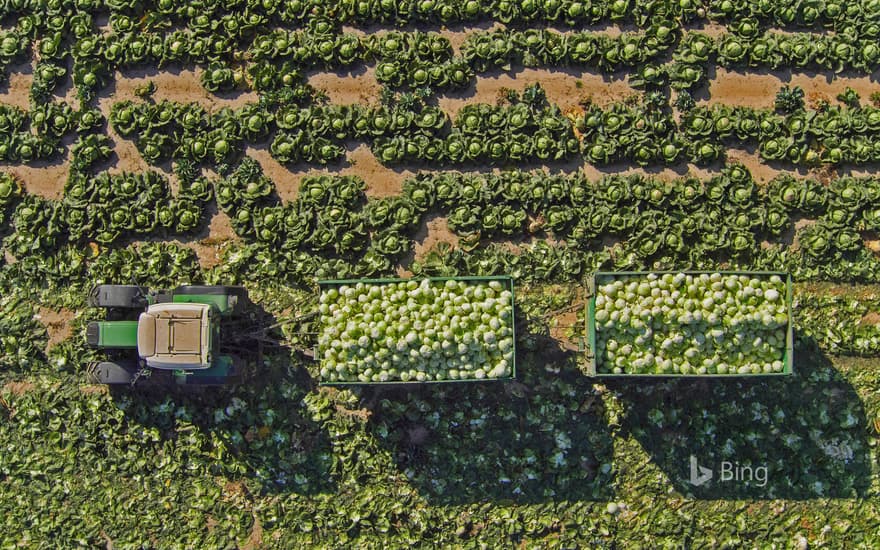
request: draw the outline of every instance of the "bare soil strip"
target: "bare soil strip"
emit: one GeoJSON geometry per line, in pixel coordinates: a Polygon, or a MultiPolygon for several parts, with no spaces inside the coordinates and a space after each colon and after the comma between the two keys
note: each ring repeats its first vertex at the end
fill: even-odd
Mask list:
{"type": "Polygon", "coordinates": [[[206,269],[213,267],[221,263],[222,255],[225,249],[239,240],[232,227],[228,216],[222,212],[215,212],[212,217],[207,227],[199,232],[197,236],[187,241],[176,239],[168,241],[180,246],[191,249],[195,254],[201,268],[206,269]]]}
{"type": "Polygon", "coordinates": [[[60,162],[38,162],[27,165],[4,166],[0,169],[9,173],[21,181],[27,193],[54,200],[61,199],[69,174],[69,164],[70,152],[60,162]]]}
{"type": "Polygon", "coordinates": [[[11,105],[19,108],[25,110],[29,109],[29,100],[30,90],[33,80],[32,70],[30,64],[12,65],[6,69],[9,79],[5,86],[0,87],[0,104],[11,105]]]}
{"type": "Polygon", "coordinates": [[[358,144],[349,150],[342,164],[336,164],[325,167],[314,167],[302,165],[287,167],[273,159],[266,148],[248,147],[246,153],[259,162],[267,176],[275,183],[280,197],[285,201],[295,200],[303,178],[324,175],[354,175],[362,178],[367,185],[366,194],[370,197],[394,196],[400,194],[404,180],[416,173],[412,170],[391,168],[381,164],[366,144],[358,144]]]}
{"type": "Polygon", "coordinates": [[[445,242],[455,247],[458,243],[458,236],[448,228],[447,217],[436,215],[429,216],[422,224],[414,236],[414,260],[421,260],[441,242],[445,242]]]}
{"type": "Polygon", "coordinates": [[[476,103],[485,103],[494,104],[503,98],[507,90],[521,91],[531,84],[539,84],[544,88],[549,102],[558,105],[564,112],[568,112],[588,100],[602,107],[618,102],[637,92],[628,83],[628,77],[622,74],[607,75],[571,70],[521,69],[516,71],[488,73],[477,78],[475,89],[452,95],[441,96],[438,101],[439,106],[453,118],[464,105],[476,103]]]}
{"type": "Polygon", "coordinates": [[[44,307],[38,309],[37,317],[41,323],[45,326],[48,334],[48,342],[45,351],[47,352],[54,346],[70,337],[72,333],[72,322],[75,317],[74,311],[63,308],[57,310],[44,307]]]}
{"type": "Polygon", "coordinates": [[[709,82],[709,100],[702,103],[731,105],[765,109],[773,108],[775,96],[781,87],[787,85],[792,87],[799,86],[804,90],[808,106],[815,107],[821,99],[836,104],[836,96],[850,86],[860,95],[863,106],[870,104],[870,95],[875,92],[880,92],[880,84],[869,76],[857,77],[853,76],[841,77],[831,74],[793,73],[789,71],[778,71],[770,73],[729,71],[723,68],[717,68],[715,78],[709,82]]]}
{"type": "Polygon", "coordinates": [[[108,116],[113,103],[126,100],[141,101],[135,93],[137,88],[154,81],[157,90],[151,98],[157,103],[166,100],[184,103],[199,103],[211,112],[226,107],[237,109],[249,103],[256,103],[260,99],[255,91],[243,91],[231,93],[213,94],[205,89],[200,83],[201,68],[190,70],[171,66],[160,69],[155,68],[147,69],[128,70],[124,72],[117,71],[115,77],[109,86],[101,91],[99,102],[102,111],[108,116]]]}
{"type": "Polygon", "coordinates": [[[375,66],[370,66],[347,74],[332,72],[320,72],[308,76],[308,83],[317,90],[321,91],[326,94],[330,104],[341,105],[349,104],[378,105],[381,91],[381,87],[375,76],[375,66]]]}

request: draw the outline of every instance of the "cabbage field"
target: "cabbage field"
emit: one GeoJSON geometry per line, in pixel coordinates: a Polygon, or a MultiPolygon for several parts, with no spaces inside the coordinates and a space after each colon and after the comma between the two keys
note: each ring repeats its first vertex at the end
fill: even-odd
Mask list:
{"type": "Polygon", "coordinates": [[[880,530],[880,0],[0,0],[0,548],[877,548],[880,530]],[[182,389],[144,381],[131,388],[92,384],[86,366],[104,356],[86,345],[86,325],[108,313],[87,303],[89,289],[103,282],[168,290],[187,283],[246,286],[252,302],[241,327],[247,371],[242,385],[182,389]]]}

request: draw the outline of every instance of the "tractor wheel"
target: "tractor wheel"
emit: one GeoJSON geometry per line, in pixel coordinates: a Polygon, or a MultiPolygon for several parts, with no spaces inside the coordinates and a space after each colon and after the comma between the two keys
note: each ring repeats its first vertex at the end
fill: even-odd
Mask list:
{"type": "Polygon", "coordinates": [[[135,285],[97,285],[90,290],[88,298],[88,304],[93,307],[114,308],[130,308],[134,309],[146,307],[146,297],[141,288],[135,285]]]}
{"type": "Polygon", "coordinates": [[[213,295],[246,296],[248,291],[242,286],[205,285],[185,285],[177,288],[173,293],[187,295],[200,294],[213,295]]]}
{"type": "Polygon", "coordinates": [[[240,286],[205,285],[187,285],[181,286],[174,290],[174,294],[185,295],[225,295],[234,298],[231,313],[236,314],[241,312],[247,302],[248,295],[246,287],[240,286]]]}
{"type": "Polygon", "coordinates": [[[130,384],[134,381],[137,374],[137,364],[133,361],[122,361],[118,362],[104,361],[89,364],[87,374],[90,382],[98,384],[119,385],[130,384]]]}

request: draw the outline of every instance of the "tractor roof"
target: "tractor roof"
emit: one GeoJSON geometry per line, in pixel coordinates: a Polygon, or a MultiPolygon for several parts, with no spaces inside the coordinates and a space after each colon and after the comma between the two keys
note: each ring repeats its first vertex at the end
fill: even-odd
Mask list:
{"type": "Polygon", "coordinates": [[[146,360],[148,367],[164,369],[195,369],[210,367],[211,329],[212,307],[206,304],[186,303],[162,303],[151,305],[138,319],[138,352],[140,357],[146,360]]]}

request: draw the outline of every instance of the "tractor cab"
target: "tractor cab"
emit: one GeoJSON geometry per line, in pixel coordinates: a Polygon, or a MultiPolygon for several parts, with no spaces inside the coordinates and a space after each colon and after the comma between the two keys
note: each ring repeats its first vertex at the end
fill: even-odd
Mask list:
{"type": "Polygon", "coordinates": [[[219,324],[215,322],[215,311],[209,304],[189,303],[162,303],[152,305],[144,312],[139,315],[137,331],[137,346],[139,358],[145,360],[147,367],[159,369],[205,369],[210,367],[212,362],[212,353],[216,346],[219,324]]]}

